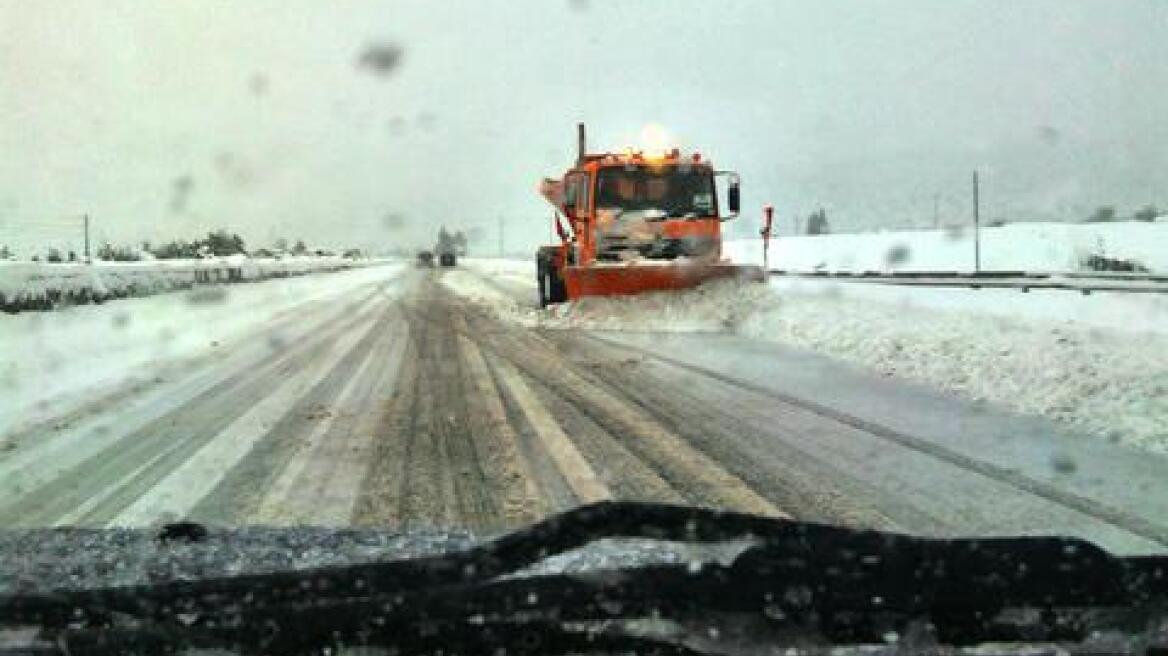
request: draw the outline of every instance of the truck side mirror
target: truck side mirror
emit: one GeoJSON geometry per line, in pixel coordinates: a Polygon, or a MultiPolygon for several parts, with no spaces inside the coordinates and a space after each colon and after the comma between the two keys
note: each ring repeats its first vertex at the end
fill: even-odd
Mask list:
{"type": "Polygon", "coordinates": [[[733,219],[739,215],[741,203],[740,190],[740,177],[735,171],[714,171],[715,177],[724,177],[726,181],[727,205],[726,212],[721,215],[720,220],[725,221],[733,219]]]}

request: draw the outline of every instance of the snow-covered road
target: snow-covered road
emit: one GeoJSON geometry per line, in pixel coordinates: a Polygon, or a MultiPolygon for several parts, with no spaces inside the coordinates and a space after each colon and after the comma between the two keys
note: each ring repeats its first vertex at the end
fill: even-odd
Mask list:
{"type": "MultiPolygon", "coordinates": [[[[764,285],[743,289],[706,288],[688,297],[689,310],[656,298],[624,299],[538,311],[529,279],[519,264],[478,262],[452,271],[388,267],[232,288],[228,297],[144,311],[167,296],[71,310],[70,324],[42,324],[16,351],[37,362],[36,345],[67,348],[53,343],[107,312],[127,312],[128,321],[104,314],[103,351],[142,359],[119,369],[117,355],[96,357],[58,375],[79,380],[53,392],[33,389],[7,407],[9,429],[0,436],[0,522],[6,525],[146,525],[179,517],[218,524],[431,525],[493,530],[521,524],[579,503],[611,498],[687,503],[930,535],[1078,534],[1124,554],[1168,551],[1167,458],[1067,433],[1050,421],[1025,417],[745,335],[755,313],[742,310],[773,293],[764,285]],[[152,340],[163,327],[190,332],[191,348],[161,354],[152,340]],[[579,328],[615,328],[618,308],[625,316],[620,332],[579,328]],[[661,332],[660,311],[668,315],[671,332],[661,332]]],[[[87,350],[79,343],[67,350],[82,363],[87,350]]],[[[47,369],[37,385],[52,382],[47,369]]]]}

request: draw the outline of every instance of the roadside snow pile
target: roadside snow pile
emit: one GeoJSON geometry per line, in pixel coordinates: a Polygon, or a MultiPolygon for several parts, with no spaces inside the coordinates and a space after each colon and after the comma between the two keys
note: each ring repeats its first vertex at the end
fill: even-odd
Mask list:
{"type": "Polygon", "coordinates": [[[466,270],[453,269],[443,272],[440,281],[444,286],[457,295],[473,302],[481,308],[497,318],[531,328],[540,326],[544,312],[537,307],[535,303],[522,303],[516,295],[510,293],[495,279],[477,275],[466,270]]]}
{"type": "Polygon", "coordinates": [[[279,259],[252,259],[241,255],[201,260],[160,260],[136,262],[52,263],[20,262],[0,262],[0,310],[11,312],[29,309],[48,309],[63,304],[81,304],[131,296],[141,296],[190,287],[197,284],[241,282],[338,270],[375,263],[370,260],[355,260],[338,257],[295,257],[279,259]]]}
{"type": "Polygon", "coordinates": [[[736,329],[753,314],[775,308],[775,299],[765,286],[731,280],[717,280],[688,291],[644,294],[637,296],[591,297],[550,307],[540,315],[539,322],[540,327],[673,332],[718,332],[736,329]]]}
{"type": "MultiPolygon", "coordinates": [[[[1045,416],[1108,439],[1168,454],[1168,335],[1135,333],[1083,325],[1072,321],[1026,320],[959,309],[943,310],[915,304],[908,290],[899,304],[864,299],[864,289],[838,284],[829,286],[809,286],[802,292],[787,284],[776,305],[748,316],[738,329],[743,334],[802,347],[855,363],[887,375],[927,382],[965,397],[994,402],[1027,414],[1045,416]]],[[[1089,304],[1093,297],[1073,297],[1078,303],[1089,304]]]]}
{"type": "MultiPolygon", "coordinates": [[[[1168,272],[1168,222],[1128,222],[1078,224],[1052,223],[1019,223],[981,229],[981,267],[986,271],[1062,272],[1088,271],[1116,263],[1126,263],[1155,272],[1168,272]]],[[[782,237],[771,241],[769,259],[770,268],[800,272],[971,271],[974,267],[974,242],[972,229],[945,229],[782,237]]],[[[757,239],[725,241],[724,253],[736,262],[762,264],[762,242],[757,239]]]]}
{"type": "Polygon", "coordinates": [[[460,264],[481,274],[488,276],[493,280],[517,285],[534,286],[536,282],[534,257],[531,261],[504,259],[482,258],[460,258],[460,264]]]}
{"type": "MultiPolygon", "coordinates": [[[[516,283],[484,277],[465,271],[447,271],[442,279],[443,284],[457,294],[475,302],[495,316],[531,328],[659,331],[664,332],[719,332],[733,329],[761,305],[774,302],[773,296],[765,286],[729,280],[713,281],[694,289],[681,292],[652,293],[633,296],[591,297],[542,309],[522,302],[504,288],[513,287],[516,283]]],[[[534,285],[534,276],[524,276],[525,285],[534,285]]],[[[522,272],[500,264],[498,268],[514,273],[522,272]]],[[[476,270],[486,273],[490,269],[474,266],[476,270]]]]}

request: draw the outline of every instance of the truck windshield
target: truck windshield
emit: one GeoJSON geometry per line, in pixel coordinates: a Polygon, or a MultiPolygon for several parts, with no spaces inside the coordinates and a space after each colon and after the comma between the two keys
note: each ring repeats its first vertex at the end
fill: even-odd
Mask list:
{"type": "Polygon", "coordinates": [[[625,167],[602,169],[598,175],[596,205],[600,209],[620,209],[624,211],[657,210],[671,217],[711,216],[715,213],[714,186],[712,172],[707,168],[670,166],[659,167],[625,167]]]}

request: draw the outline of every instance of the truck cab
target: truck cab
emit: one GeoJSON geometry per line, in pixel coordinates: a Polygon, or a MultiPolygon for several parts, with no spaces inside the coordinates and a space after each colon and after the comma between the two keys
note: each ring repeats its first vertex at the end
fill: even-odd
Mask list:
{"type": "Polygon", "coordinates": [[[643,260],[670,260],[683,257],[719,260],[721,255],[721,221],[713,167],[696,155],[683,158],[677,150],[658,156],[649,156],[639,153],[587,156],[582,164],[568,172],[565,177],[563,209],[577,237],[574,256],[577,263],[643,260]]]}

